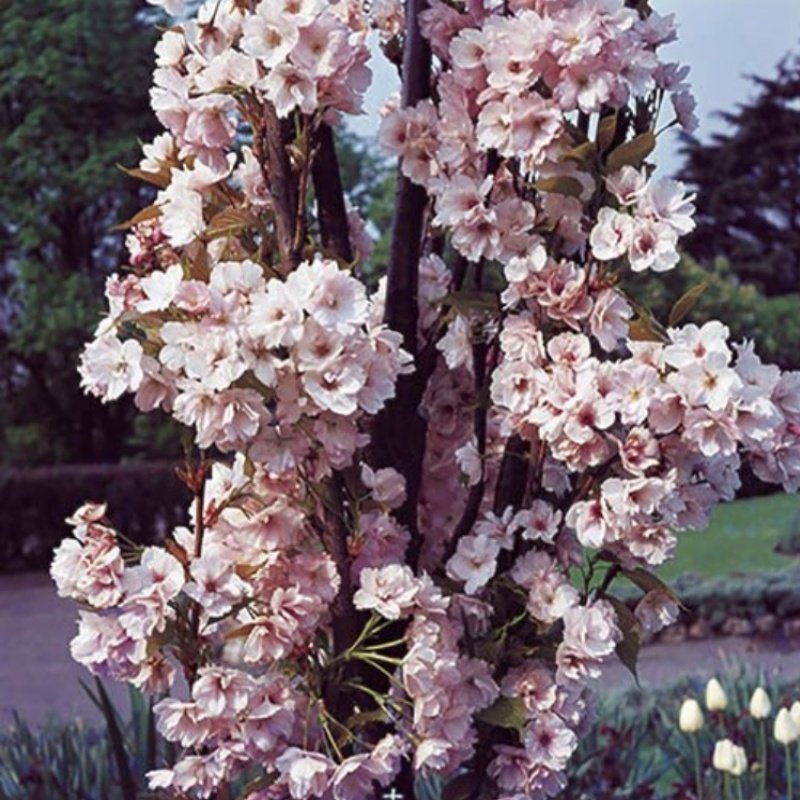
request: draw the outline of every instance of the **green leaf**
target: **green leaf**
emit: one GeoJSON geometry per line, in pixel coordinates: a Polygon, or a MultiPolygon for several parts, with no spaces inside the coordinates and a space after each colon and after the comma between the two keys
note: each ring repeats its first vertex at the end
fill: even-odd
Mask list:
{"type": "Polygon", "coordinates": [[[666,334],[652,317],[646,316],[639,316],[629,324],[629,338],[633,341],[648,341],[662,343],[666,343],[670,340],[666,334]]]}
{"type": "Polygon", "coordinates": [[[677,602],[679,602],[676,594],[669,586],[656,575],[642,568],[636,568],[629,570],[622,569],[622,574],[638,587],[644,592],[658,591],[666,594],[677,602]]]}
{"type": "Polygon", "coordinates": [[[512,698],[500,697],[493,705],[477,714],[477,718],[486,723],[499,727],[514,729],[521,732],[527,721],[527,714],[524,702],[521,698],[512,698]]]}
{"type": "Polygon", "coordinates": [[[608,172],[614,172],[627,165],[639,167],[650,153],[655,149],[656,137],[652,132],[648,131],[617,147],[607,157],[606,165],[608,172]]]}
{"type": "Polygon", "coordinates": [[[594,159],[597,153],[595,142],[586,142],[561,154],[558,160],[565,161],[573,161],[582,164],[586,164],[594,159]]]}
{"type": "Polygon", "coordinates": [[[687,316],[697,303],[700,298],[707,289],[709,285],[709,281],[706,281],[691,288],[676,301],[669,314],[668,323],[670,327],[675,326],[687,316]]]}
{"type": "Polygon", "coordinates": [[[162,170],[158,173],[150,172],[137,168],[128,168],[118,163],[117,167],[127,175],[160,188],[164,188],[170,183],[171,177],[169,170],[162,170]]]}
{"type": "Polygon", "coordinates": [[[614,608],[617,615],[617,622],[624,636],[616,647],[617,656],[626,668],[630,671],[638,686],[639,682],[637,667],[638,657],[641,646],[640,629],[638,621],[629,607],[619,598],[610,595],[606,598],[614,608]]]}
{"type": "Polygon", "coordinates": [[[618,122],[618,112],[614,113],[603,118],[599,123],[597,137],[597,145],[598,151],[602,154],[606,152],[613,142],[616,133],[618,122]]]}
{"type": "Polygon", "coordinates": [[[220,212],[213,217],[206,228],[206,236],[210,238],[218,238],[224,236],[233,236],[238,234],[247,227],[251,227],[256,223],[256,219],[249,210],[229,207],[220,212]]]}
{"type": "Polygon", "coordinates": [[[155,205],[150,205],[140,211],[132,217],[114,226],[114,230],[126,230],[131,228],[140,223],[161,217],[161,209],[155,205]]]}
{"type": "Polygon", "coordinates": [[[96,695],[81,680],[81,685],[95,704],[100,709],[105,721],[112,751],[116,763],[123,800],[136,800],[137,794],[137,787],[132,773],[118,714],[100,679],[95,677],[96,695]]]}
{"type": "Polygon", "coordinates": [[[548,193],[552,193],[575,197],[580,197],[583,191],[583,186],[579,180],[573,177],[565,176],[554,176],[541,179],[533,184],[533,188],[541,192],[548,193]]]}

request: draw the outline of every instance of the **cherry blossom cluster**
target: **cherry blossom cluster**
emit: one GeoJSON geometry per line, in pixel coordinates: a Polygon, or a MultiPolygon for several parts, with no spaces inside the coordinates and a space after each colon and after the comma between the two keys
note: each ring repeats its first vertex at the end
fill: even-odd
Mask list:
{"type": "Polygon", "coordinates": [[[145,276],[111,277],[107,290],[111,314],[100,326],[100,334],[86,349],[80,366],[84,388],[104,400],[113,400],[125,392],[134,392],[137,405],[145,411],[161,406],[181,422],[196,429],[197,446],[249,452],[259,462],[273,464],[278,471],[298,464],[313,442],[322,444],[325,461],[318,468],[347,466],[363,441],[356,424],[360,415],[377,413],[393,395],[395,378],[409,367],[396,333],[371,320],[370,303],[363,284],[331,262],[321,259],[303,263],[284,280],[265,277],[263,267],[248,259],[214,263],[207,282],[188,277],[180,263],[145,276]],[[116,332],[123,325],[136,325],[147,337],[121,340],[116,332]]]}
{"type": "MultiPolygon", "coordinates": [[[[675,39],[675,20],[652,13],[643,18],[622,2],[519,2],[509,4],[513,14],[498,13],[497,4],[469,3],[463,11],[437,0],[423,14],[423,29],[445,67],[437,80],[438,103],[426,100],[410,108],[388,108],[381,131],[382,144],[401,159],[402,172],[436,197],[436,223],[451,229],[453,246],[470,260],[491,259],[505,263],[538,250],[543,232],[558,228],[558,248],[549,237],[547,252],[551,257],[573,255],[584,247],[590,222],[584,206],[596,190],[597,176],[581,168],[587,139],[580,122],[598,111],[617,126],[629,103],[652,96],[670,95],[677,122],[687,129],[694,127],[692,96],[683,80],[687,71],[657,58],[658,47],[675,39]]],[[[681,185],[662,181],[647,186],[646,176],[633,170],[608,185],[626,207],[637,203],[636,225],[625,223],[605,208],[591,245],[599,247],[598,261],[629,254],[633,269],[668,269],[677,262],[676,237],[693,226],[680,212],[690,210],[681,185]]]]}
{"type": "Polygon", "coordinates": [[[194,496],[186,520],[161,546],[137,547],[114,529],[105,506],[89,502],[68,519],[74,533],[57,549],[51,570],[59,592],[82,606],[72,655],[96,674],[166,695],[155,707],[158,730],[181,754],[149,775],[150,788],[169,798],[231,796],[241,776],[256,777],[236,800],[365,800],[392,786],[411,794],[416,780],[472,781],[485,797],[512,800],[554,798],[565,786],[565,767],[591,717],[591,684],[616,652],[630,665],[640,634],[667,626],[678,614],[677,598],[650,570],[671,558],[682,531],[703,529],[717,503],[734,498],[742,465],[790,491],[800,489],[800,376],[761,362],[751,343],[733,344],[722,322],[662,326],[624,291],[628,272],[668,270],[678,261],[678,238],[692,229],[692,199],[681,184],[652,175],[658,114],[669,101],[672,123],[691,129],[693,104],[682,67],[660,60],[659,48],[676,37],[674,19],[620,0],[430,0],[420,5],[389,0],[208,0],[187,17],[181,0],[150,0],[176,17],[157,44],[152,106],[166,130],[145,147],[135,176],[158,188],[154,203],[128,222],[129,261],[106,282],[107,313],[79,363],[83,388],[106,403],[130,393],[141,411],[163,410],[191,430],[199,453],[179,473],[194,496]],[[387,102],[379,138],[400,163],[397,230],[412,216],[423,234],[394,242],[387,275],[370,294],[358,272],[371,258],[370,228],[341,191],[333,134],[342,114],[358,113],[369,77],[367,37],[373,28],[390,57],[410,53],[404,81],[427,79],[418,103],[387,102]],[[640,590],[633,608],[612,593],[618,579],[640,590]],[[424,188],[426,201],[405,206],[409,186],[424,188]]]}

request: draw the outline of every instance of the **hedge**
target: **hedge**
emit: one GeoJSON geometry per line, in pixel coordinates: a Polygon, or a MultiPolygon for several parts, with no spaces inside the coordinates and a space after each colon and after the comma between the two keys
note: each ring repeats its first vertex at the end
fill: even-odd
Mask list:
{"type": "Polygon", "coordinates": [[[756,625],[758,620],[770,616],[780,621],[800,617],[800,567],[794,565],[783,570],[701,579],[692,575],[681,576],[673,585],[678,596],[687,609],[682,621],[690,623],[701,619],[708,624],[712,632],[723,634],[726,621],[732,619],[739,620],[756,625]]]}
{"type": "Polygon", "coordinates": [[[146,544],[160,541],[175,525],[185,523],[188,505],[191,499],[187,489],[174,474],[175,463],[167,462],[139,462],[123,464],[70,465],[24,469],[0,469],[0,572],[47,568],[53,549],[69,531],[63,520],[83,503],[90,500],[108,502],[108,517],[118,530],[137,543],[146,544]]]}

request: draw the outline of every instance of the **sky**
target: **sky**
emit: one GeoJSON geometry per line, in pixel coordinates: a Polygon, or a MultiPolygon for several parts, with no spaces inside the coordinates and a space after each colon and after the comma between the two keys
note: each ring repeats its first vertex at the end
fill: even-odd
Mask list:
{"type": "MultiPolygon", "coordinates": [[[[800,0],[653,0],[652,6],[661,14],[674,13],[679,24],[679,40],[660,51],[665,58],[689,65],[691,69],[690,79],[698,102],[697,112],[700,123],[697,134],[702,139],[724,128],[724,123],[715,117],[715,112],[732,109],[752,95],[752,85],[745,76],[751,74],[768,77],[774,74],[776,65],[787,52],[800,49],[800,0]]],[[[397,86],[394,71],[378,53],[373,63],[374,75],[373,84],[367,98],[365,116],[352,120],[351,128],[362,136],[375,135],[377,124],[377,111],[383,101],[397,86]]],[[[661,140],[656,157],[662,175],[673,173],[681,165],[677,150],[677,135],[670,131],[661,140]]]]}

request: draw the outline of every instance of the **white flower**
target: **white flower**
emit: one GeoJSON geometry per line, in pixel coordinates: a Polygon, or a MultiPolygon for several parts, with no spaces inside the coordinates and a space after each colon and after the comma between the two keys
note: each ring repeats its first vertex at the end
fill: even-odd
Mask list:
{"type": "Polygon", "coordinates": [[[79,367],[82,387],[89,393],[100,398],[104,402],[115,400],[125,393],[136,391],[143,379],[142,361],[143,351],[138,341],[131,339],[122,342],[111,332],[92,341],[84,350],[79,367]]]}
{"type": "Polygon", "coordinates": [[[140,286],[147,299],[140,301],[137,305],[137,310],[142,313],[155,312],[165,310],[174,300],[180,287],[183,277],[183,271],[181,266],[177,264],[164,271],[158,270],[141,279],[140,286]]]}
{"type": "Polygon", "coordinates": [[[772,707],[771,702],[764,688],[759,685],[754,692],[750,701],[749,710],[752,717],[756,719],[765,719],[770,715],[772,707]]]}
{"type": "Polygon", "coordinates": [[[704,719],[702,711],[698,702],[692,698],[688,698],[682,703],[679,714],[679,727],[682,732],[690,734],[696,733],[702,729],[704,724],[704,719]]]}
{"type": "Polygon", "coordinates": [[[730,772],[734,766],[734,743],[728,738],[717,741],[714,748],[712,762],[714,769],[723,772],[730,772]]]}
{"type": "Polygon", "coordinates": [[[748,763],[746,753],[743,747],[734,745],[733,748],[733,765],[729,772],[736,777],[743,775],[747,771],[748,763]]]}
{"type": "Polygon", "coordinates": [[[705,691],[705,702],[706,706],[709,711],[724,711],[728,705],[728,698],[722,686],[715,676],[708,681],[705,691]]]}
{"type": "Polygon", "coordinates": [[[796,723],[788,709],[784,707],[779,710],[774,723],[774,738],[779,742],[787,746],[798,739],[800,732],[796,723]]]}
{"type": "Polygon", "coordinates": [[[795,701],[792,705],[789,710],[792,718],[800,732],[800,701],[795,701]]]}

